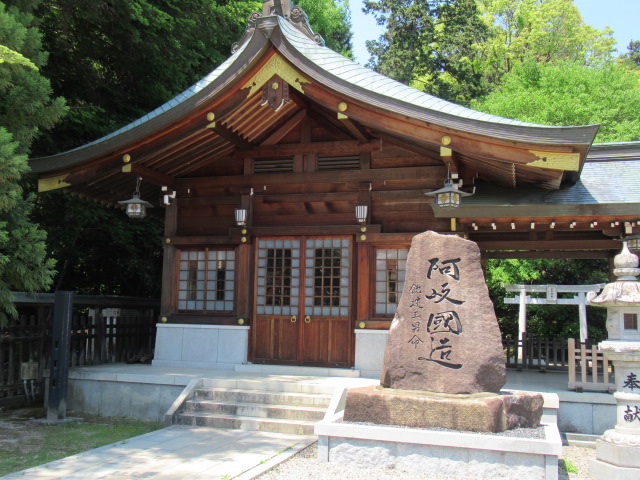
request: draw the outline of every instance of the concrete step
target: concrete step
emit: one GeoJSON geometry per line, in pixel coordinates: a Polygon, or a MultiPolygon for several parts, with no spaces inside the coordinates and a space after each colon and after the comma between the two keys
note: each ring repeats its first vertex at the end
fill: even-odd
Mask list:
{"type": "Polygon", "coordinates": [[[293,406],[285,405],[275,405],[260,403],[253,403],[233,401],[201,400],[190,400],[185,403],[184,413],[209,414],[213,414],[229,416],[236,416],[280,419],[297,421],[316,422],[323,418],[326,408],[293,406]]]}
{"type": "Polygon", "coordinates": [[[313,378],[301,382],[299,377],[280,377],[272,380],[267,378],[258,380],[250,379],[203,379],[202,384],[204,388],[234,389],[243,390],[274,392],[301,393],[328,395],[332,395],[335,390],[336,386],[313,378]]]}
{"type": "Polygon", "coordinates": [[[238,415],[221,415],[210,413],[185,413],[178,414],[177,420],[177,424],[182,425],[198,426],[205,427],[263,431],[302,435],[312,435],[314,431],[314,426],[316,422],[287,420],[274,418],[261,418],[238,415]]]}
{"type": "Polygon", "coordinates": [[[195,390],[195,401],[210,400],[225,402],[233,401],[236,402],[273,405],[305,406],[310,407],[328,407],[332,396],[328,394],[313,394],[289,392],[276,392],[253,390],[227,389],[221,388],[199,388],[195,390]]]}
{"type": "Polygon", "coordinates": [[[321,377],[345,377],[356,378],[360,377],[360,371],[355,369],[347,368],[316,367],[285,365],[272,365],[250,364],[236,364],[234,368],[237,372],[272,374],[279,375],[310,376],[321,377]]]}

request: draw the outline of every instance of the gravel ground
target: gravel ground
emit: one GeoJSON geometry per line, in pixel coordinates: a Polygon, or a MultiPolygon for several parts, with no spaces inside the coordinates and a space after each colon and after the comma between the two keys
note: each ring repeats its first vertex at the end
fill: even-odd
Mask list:
{"type": "MultiPolygon", "coordinates": [[[[355,466],[330,463],[317,463],[317,444],[316,442],[290,459],[259,477],[260,480],[339,480],[346,479],[387,480],[391,478],[399,480],[428,480],[423,474],[416,474],[396,469],[378,468],[367,468],[355,466]]],[[[559,480],[594,480],[588,473],[588,460],[595,457],[595,449],[572,446],[564,446],[563,451],[563,458],[568,460],[575,469],[568,467],[573,471],[568,473],[564,467],[564,462],[560,461],[559,474],[559,480]]],[[[437,477],[427,477],[433,480],[462,480],[462,477],[450,476],[441,476],[437,477]]]]}

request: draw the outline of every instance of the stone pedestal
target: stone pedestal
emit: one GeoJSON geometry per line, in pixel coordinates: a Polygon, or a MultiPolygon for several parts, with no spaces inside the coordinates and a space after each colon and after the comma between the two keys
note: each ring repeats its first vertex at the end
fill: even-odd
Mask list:
{"type": "Polygon", "coordinates": [[[599,348],[614,366],[616,391],[614,395],[617,405],[617,417],[614,429],[607,430],[596,443],[596,458],[590,462],[590,475],[597,480],[640,480],[640,329],[637,321],[640,316],[640,285],[635,277],[640,273],[638,257],[629,252],[626,243],[620,255],[616,255],[614,274],[619,277],[618,281],[606,285],[602,292],[589,300],[592,305],[608,307],[607,326],[609,339],[599,344],[599,348]]]}
{"type": "Polygon", "coordinates": [[[599,347],[614,365],[617,390],[614,394],[617,404],[617,421],[614,429],[607,430],[596,443],[596,458],[590,462],[590,473],[596,480],[640,480],[640,347],[634,342],[606,341],[601,343],[599,347]]]}
{"type": "Polygon", "coordinates": [[[458,431],[477,432],[501,432],[508,429],[521,428],[537,428],[540,424],[544,401],[542,395],[537,393],[498,394],[492,393],[464,394],[449,394],[393,389],[372,386],[351,389],[347,392],[344,420],[350,422],[372,423],[382,425],[395,425],[418,428],[445,428],[458,431]]]}

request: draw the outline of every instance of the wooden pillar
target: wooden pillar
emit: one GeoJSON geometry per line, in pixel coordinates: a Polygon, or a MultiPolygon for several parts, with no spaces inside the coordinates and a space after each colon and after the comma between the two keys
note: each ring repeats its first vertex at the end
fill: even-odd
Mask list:
{"type": "Polygon", "coordinates": [[[170,237],[177,233],[177,219],[178,209],[177,204],[178,200],[174,199],[170,205],[166,206],[165,215],[165,239],[164,241],[162,281],[160,316],[165,316],[171,313],[175,307],[176,283],[176,249],[170,242],[170,237]]]}
{"type": "Polygon", "coordinates": [[[47,411],[47,421],[52,422],[63,420],[66,416],[67,390],[70,352],[70,342],[73,301],[74,293],[69,291],[55,291],[54,318],[52,333],[52,341],[47,411]]]}

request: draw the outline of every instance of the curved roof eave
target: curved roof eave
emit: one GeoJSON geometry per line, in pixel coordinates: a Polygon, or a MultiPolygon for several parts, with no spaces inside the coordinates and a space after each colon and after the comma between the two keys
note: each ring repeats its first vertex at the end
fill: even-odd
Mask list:
{"type": "Polygon", "coordinates": [[[50,156],[31,159],[29,163],[33,174],[51,172],[83,163],[108,153],[123,149],[150,134],[160,131],[165,127],[187,116],[192,109],[201,107],[232,84],[238,76],[253,66],[260,58],[262,52],[270,47],[268,40],[261,34],[254,33],[251,38],[225,61],[204,77],[186,90],[151,112],[115,131],[94,141],[73,149],[50,156]]]}
{"type": "Polygon", "coordinates": [[[591,145],[600,125],[572,126],[551,126],[522,122],[477,111],[437,98],[396,81],[361,66],[326,47],[317,44],[293,27],[284,19],[279,18],[279,29],[274,30],[271,40],[279,51],[303,73],[319,80],[321,84],[333,90],[350,96],[365,103],[447,128],[490,137],[536,144],[572,144],[591,145]]]}
{"type": "Polygon", "coordinates": [[[533,144],[568,144],[590,146],[599,126],[556,127],[527,123],[487,114],[454,104],[419,91],[363,67],[326,47],[317,44],[279,15],[275,23],[272,17],[259,18],[250,38],[229,58],[197,83],[145,116],[97,140],[74,149],[51,156],[33,159],[29,162],[33,173],[46,173],[71,167],[125,148],[185,117],[195,108],[199,108],[234,83],[235,79],[259,61],[261,54],[272,45],[300,71],[324,86],[370,105],[442,127],[484,136],[533,144]]]}

